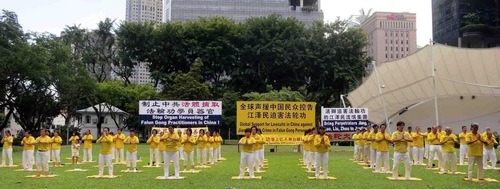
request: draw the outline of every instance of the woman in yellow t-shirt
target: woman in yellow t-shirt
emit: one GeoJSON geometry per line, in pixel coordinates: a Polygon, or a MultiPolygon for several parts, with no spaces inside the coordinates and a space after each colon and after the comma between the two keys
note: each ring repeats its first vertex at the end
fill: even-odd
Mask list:
{"type": "Polygon", "coordinates": [[[207,150],[206,146],[207,142],[207,138],[205,134],[205,130],[204,129],[200,129],[199,134],[196,140],[197,148],[197,162],[199,166],[201,166],[206,165],[207,161],[207,150]]]}
{"type": "Polygon", "coordinates": [[[9,166],[13,166],[12,152],[12,148],[13,138],[9,130],[8,130],[6,131],[5,131],[4,135],[1,141],[2,145],[3,143],[2,154],[2,162],[1,166],[4,167],[5,165],[6,158],[9,159],[9,166]]]}
{"type": "Polygon", "coordinates": [[[129,144],[128,145],[126,160],[127,168],[127,172],[130,171],[130,167],[132,166],[134,172],[137,172],[137,148],[138,143],[139,145],[139,140],[137,136],[135,136],[135,131],[134,129],[130,129],[130,134],[124,141],[125,144],[129,144]]]}
{"type": "Polygon", "coordinates": [[[62,142],[62,138],[59,136],[59,132],[55,130],[54,135],[51,140],[52,140],[52,145],[51,149],[52,153],[52,159],[53,165],[54,167],[58,166],[59,167],[61,166],[60,157],[60,151],[62,142]]]}
{"type": "Polygon", "coordinates": [[[314,139],[313,144],[314,142],[314,148],[316,149],[315,158],[316,165],[315,176],[316,179],[319,179],[320,171],[320,167],[321,167],[323,171],[323,175],[325,179],[329,177],[327,176],[328,172],[329,151],[329,149],[330,145],[331,146],[330,142],[329,137],[325,135],[325,127],[319,127],[319,135],[317,135],[314,139]]]}
{"type": "Polygon", "coordinates": [[[190,171],[194,173],[195,170],[194,169],[195,164],[194,163],[194,146],[196,142],[194,136],[192,136],[192,130],[191,128],[187,128],[185,132],[186,134],[187,135],[182,138],[183,152],[180,152],[184,154],[184,172],[186,172],[187,166],[187,162],[190,161],[191,168],[190,171]]]}
{"type": "Polygon", "coordinates": [[[243,178],[245,174],[245,167],[249,167],[249,170],[248,170],[250,178],[253,179],[255,178],[254,174],[254,170],[251,168],[254,164],[254,160],[255,158],[253,157],[254,145],[256,142],[254,137],[251,137],[251,129],[245,129],[245,137],[241,138],[238,143],[238,144],[243,146],[241,153],[240,164],[240,170],[239,179],[243,179],[243,178]]]}
{"type": "Polygon", "coordinates": [[[160,159],[160,153],[158,147],[158,146],[160,142],[160,138],[157,133],[157,130],[153,128],[151,137],[147,140],[147,143],[150,144],[150,159],[149,166],[153,166],[154,164],[158,168],[161,162],[160,159]],[[153,163],[153,159],[155,159],[155,161],[153,165],[153,163]]]}
{"type": "Polygon", "coordinates": [[[213,149],[214,143],[214,139],[211,135],[210,131],[207,131],[206,133],[207,141],[208,157],[210,164],[213,165],[214,163],[214,147],[213,149]]]}
{"type": "Polygon", "coordinates": [[[33,137],[32,136],[30,131],[26,131],[24,135],[26,136],[22,139],[21,145],[22,143],[23,147],[22,163],[24,171],[25,170],[31,170],[33,169],[34,157],[34,150],[35,138],[33,137]]]}

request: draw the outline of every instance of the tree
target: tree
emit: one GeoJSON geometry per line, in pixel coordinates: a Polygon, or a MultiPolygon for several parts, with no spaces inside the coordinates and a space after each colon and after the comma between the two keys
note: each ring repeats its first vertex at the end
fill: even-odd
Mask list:
{"type": "Polygon", "coordinates": [[[167,88],[163,91],[169,99],[174,100],[207,100],[211,99],[211,95],[208,86],[203,83],[203,77],[201,73],[201,69],[203,66],[202,60],[198,59],[195,64],[191,67],[191,70],[187,73],[179,73],[175,78],[171,87],[167,88]]]}
{"type": "Polygon", "coordinates": [[[302,95],[299,91],[292,91],[290,87],[286,88],[282,88],[280,91],[274,90],[270,90],[269,92],[263,93],[253,92],[244,94],[242,98],[248,101],[285,101],[296,102],[300,102],[304,101],[304,97],[302,95]]]}

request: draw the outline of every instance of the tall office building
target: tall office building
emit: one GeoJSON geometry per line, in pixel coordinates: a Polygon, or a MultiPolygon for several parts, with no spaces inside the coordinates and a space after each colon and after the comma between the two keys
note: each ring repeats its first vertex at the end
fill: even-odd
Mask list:
{"type": "MultiPolygon", "coordinates": [[[[126,21],[129,22],[152,22],[159,23],[164,21],[163,15],[164,17],[163,1],[161,0],[127,0],[126,3],[126,21]]],[[[166,0],[164,1],[168,1],[170,0],[166,0]]]]}
{"type": "Polygon", "coordinates": [[[416,14],[414,13],[403,12],[399,13],[391,12],[376,12],[370,16],[360,25],[366,33],[368,38],[368,44],[365,49],[368,55],[374,59],[378,64],[403,58],[417,51],[416,24],[416,14]]]}
{"type": "Polygon", "coordinates": [[[237,22],[242,22],[251,17],[264,17],[273,14],[278,14],[284,17],[293,17],[307,25],[311,25],[314,21],[318,20],[322,21],[324,16],[321,10],[321,0],[166,0],[165,8],[170,11],[168,16],[164,16],[170,21],[179,21],[183,22],[189,20],[194,20],[200,17],[205,17],[222,16],[233,20],[237,22]]]}
{"type": "Polygon", "coordinates": [[[477,48],[500,47],[500,1],[496,0],[432,0],[433,37],[434,41],[439,43],[458,47],[477,48]],[[476,19],[470,19],[470,15],[474,15],[476,19]]]}

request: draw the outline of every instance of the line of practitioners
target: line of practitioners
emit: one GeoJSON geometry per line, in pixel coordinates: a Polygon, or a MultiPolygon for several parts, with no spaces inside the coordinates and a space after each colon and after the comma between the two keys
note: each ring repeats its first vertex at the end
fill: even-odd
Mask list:
{"type": "Polygon", "coordinates": [[[321,169],[323,170],[323,177],[326,178],[328,177],[328,169],[329,149],[331,145],[330,142],[329,137],[325,135],[325,127],[319,127],[319,129],[314,128],[306,131],[302,139],[303,143],[303,163],[307,166],[308,172],[314,169],[315,171],[315,178],[317,179],[319,178],[321,169]]]}
{"type": "Polygon", "coordinates": [[[448,127],[443,131],[441,126],[436,126],[429,128],[427,132],[421,132],[418,125],[415,132],[412,131],[410,126],[407,132],[404,131],[405,123],[401,121],[397,123],[397,131],[390,135],[386,132],[386,124],[381,124],[379,132],[378,125],[373,125],[373,132],[369,126],[366,131],[357,131],[353,138],[355,142],[354,160],[370,163],[370,168],[375,169],[376,172],[385,172],[389,171],[389,144],[394,143],[394,163],[392,171],[394,177],[398,177],[398,164],[402,158],[405,164],[405,177],[409,180],[411,171],[411,165],[425,165],[432,169],[434,160],[438,159],[438,168],[440,172],[446,173],[450,172],[455,173],[457,169],[457,158],[454,145],[460,143],[460,164],[464,164],[464,158],[468,158],[468,169],[467,178],[472,180],[474,164],[478,165],[478,179],[484,179],[483,169],[488,167],[487,162],[488,158],[492,163],[492,167],[496,167],[496,157],[494,145],[498,144],[495,138],[488,127],[483,134],[478,133],[479,124],[475,123],[471,123],[471,132],[467,132],[465,125],[458,137],[452,133],[452,130],[448,127]],[[424,164],[424,153],[428,153],[428,163],[424,164]],[[413,161],[409,160],[412,155],[413,161]],[[424,149],[428,147],[428,152],[424,149]]]}

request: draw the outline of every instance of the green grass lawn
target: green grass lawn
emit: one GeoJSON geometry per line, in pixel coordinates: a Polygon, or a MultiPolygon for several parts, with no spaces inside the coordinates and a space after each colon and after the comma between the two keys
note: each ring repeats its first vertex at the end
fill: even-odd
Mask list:
{"type": "MultiPolygon", "coordinates": [[[[92,167],[98,163],[93,163],[81,165],[74,165],[68,164],[64,167],[56,168],[50,168],[50,172],[55,172],[60,176],[53,178],[27,178],[23,176],[36,174],[33,172],[15,172],[22,167],[10,168],[0,168],[1,188],[21,187],[26,188],[123,188],[151,188],[155,187],[168,188],[228,188],[232,187],[237,189],[250,188],[298,188],[302,189],[311,188],[367,188],[371,189],[382,188],[500,188],[500,183],[475,183],[463,181],[464,175],[439,175],[430,170],[426,170],[420,166],[412,166],[412,177],[418,177],[424,181],[390,181],[386,179],[391,174],[375,174],[350,161],[352,157],[352,147],[332,147],[329,164],[330,176],[336,176],[338,180],[308,180],[307,176],[314,176],[314,173],[307,173],[298,164],[302,154],[294,153],[292,147],[279,146],[276,153],[269,153],[270,146],[266,146],[266,157],[269,161],[269,168],[266,173],[256,173],[257,176],[262,176],[262,180],[231,180],[231,177],[239,175],[239,155],[236,145],[223,145],[222,155],[228,160],[204,170],[198,174],[180,174],[187,178],[183,180],[155,180],[155,177],[163,175],[163,168],[143,168],[149,160],[149,150],[147,145],[140,145],[138,155],[145,161],[138,163],[139,169],[144,169],[143,173],[121,173],[120,170],[126,169],[126,165],[115,165],[115,175],[122,175],[115,179],[87,179],[85,176],[96,175],[98,168],[92,167]],[[89,169],[89,172],[66,172],[66,170],[76,168],[89,169]]],[[[61,157],[64,163],[69,163],[70,151],[68,146],[62,148],[61,157]]],[[[500,180],[500,172],[491,170],[485,170],[485,177],[500,180]]],[[[17,149],[14,155],[15,164],[21,164],[21,152],[17,149]]],[[[98,160],[97,155],[98,145],[94,145],[94,161],[98,160]]],[[[466,166],[459,166],[459,171],[466,172],[466,166]]],[[[404,174],[404,166],[400,163],[400,174],[404,174]]],[[[80,150],[80,155],[84,154],[80,150]]],[[[173,170],[171,165],[171,174],[173,170]]],[[[104,173],[107,174],[107,168],[104,173]]]]}

